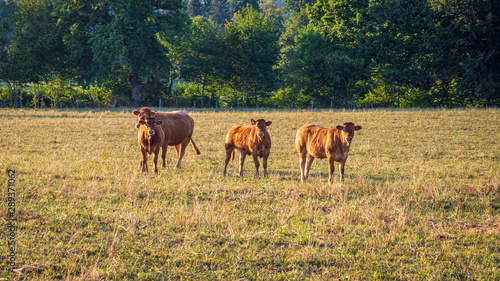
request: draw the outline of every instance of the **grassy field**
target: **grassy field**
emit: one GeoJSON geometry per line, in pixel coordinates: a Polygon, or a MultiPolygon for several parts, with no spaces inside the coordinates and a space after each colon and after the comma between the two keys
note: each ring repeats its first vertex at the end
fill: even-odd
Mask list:
{"type": "Polygon", "coordinates": [[[11,110],[2,109],[0,113],[2,124],[0,128],[1,203],[0,279],[11,280],[125,280],[330,280],[334,279],[467,280],[500,280],[500,110],[361,111],[277,111],[221,112],[205,111],[189,112],[196,122],[194,138],[203,155],[196,156],[189,145],[180,170],[173,170],[176,160],[175,149],[169,148],[167,155],[167,169],[145,175],[139,172],[140,154],[137,142],[136,118],[130,110],[105,111],[11,110]],[[340,185],[337,172],[335,184],[328,186],[327,161],[314,160],[308,184],[301,184],[298,154],[294,146],[296,130],[303,124],[310,123],[331,127],[350,120],[364,129],[356,132],[346,165],[346,180],[340,185]],[[268,129],[273,142],[269,163],[269,178],[254,178],[253,160],[247,156],[244,177],[237,177],[237,155],[224,181],[221,174],[224,158],[224,140],[228,129],[235,123],[249,124],[250,118],[263,118],[274,122],[268,129]],[[15,184],[16,232],[8,232],[8,169],[16,169],[15,184]],[[8,243],[10,235],[16,235],[15,271],[11,272],[8,243]]]}

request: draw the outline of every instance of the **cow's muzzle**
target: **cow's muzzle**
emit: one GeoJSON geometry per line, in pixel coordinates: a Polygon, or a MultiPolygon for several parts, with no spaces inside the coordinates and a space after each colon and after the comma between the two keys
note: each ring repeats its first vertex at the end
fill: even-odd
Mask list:
{"type": "Polygon", "coordinates": [[[260,138],[263,138],[265,134],[263,133],[265,132],[259,132],[258,135],[260,138]]]}
{"type": "Polygon", "coordinates": [[[155,135],[155,131],[154,130],[150,130],[149,129],[148,134],[152,136],[155,135]]]}
{"type": "Polygon", "coordinates": [[[348,137],[347,136],[346,141],[350,143],[351,142],[353,138],[352,137],[348,137]]]}

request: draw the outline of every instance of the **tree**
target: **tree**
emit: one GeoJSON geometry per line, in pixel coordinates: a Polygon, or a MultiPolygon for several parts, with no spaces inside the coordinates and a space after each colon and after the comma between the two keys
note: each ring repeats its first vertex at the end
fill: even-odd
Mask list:
{"type": "Polygon", "coordinates": [[[109,9],[112,19],[108,22],[101,22],[95,25],[90,42],[92,47],[94,71],[97,79],[105,80],[115,73],[124,66],[129,69],[129,80],[132,90],[133,105],[138,106],[140,102],[140,77],[145,76],[152,71],[159,71],[167,74],[169,70],[169,61],[166,55],[168,51],[158,38],[163,37],[168,41],[184,31],[189,21],[188,16],[180,11],[183,7],[181,0],[161,1],[150,0],[146,1],[120,0],[101,1],[101,5],[109,5],[109,9]]]}
{"type": "Polygon", "coordinates": [[[229,4],[228,0],[213,0],[212,2],[212,6],[209,14],[211,19],[216,23],[220,25],[224,25],[231,17],[229,11],[229,4]]]}
{"type": "MultiPolygon", "coordinates": [[[[16,9],[15,5],[11,2],[1,1],[0,4],[0,78],[7,82],[9,85],[8,97],[5,98],[11,99],[11,105],[17,106],[14,100],[12,98],[14,92],[14,96],[17,97],[15,92],[16,92],[12,85],[11,81],[15,80],[16,74],[12,63],[10,46],[13,33],[13,23],[12,16],[16,9]]],[[[0,92],[0,98],[4,103],[4,98],[0,92]]]]}
{"type": "Polygon", "coordinates": [[[294,50],[297,41],[296,39],[300,30],[307,26],[309,22],[308,15],[306,9],[302,9],[300,12],[296,12],[291,14],[289,19],[286,21],[284,26],[285,30],[281,35],[280,40],[280,59],[277,68],[279,70],[280,80],[285,84],[280,88],[290,87],[296,90],[297,94],[300,90],[295,83],[296,82],[293,77],[293,72],[297,61],[294,50]]]}
{"type": "Polygon", "coordinates": [[[472,100],[485,100],[486,106],[500,102],[500,68],[497,64],[500,60],[500,7],[498,1],[494,0],[453,1],[445,0],[441,1],[431,0],[432,11],[436,12],[434,23],[433,36],[429,43],[431,51],[431,64],[442,86],[447,87],[457,82],[457,90],[461,95],[461,100],[467,99],[472,100]]]}
{"type": "MultiPolygon", "coordinates": [[[[373,1],[359,1],[331,0],[329,1],[320,1],[308,9],[311,21],[331,43],[332,45],[340,47],[346,56],[363,61],[363,76],[358,77],[359,81],[374,78],[378,81],[381,77],[384,82],[395,87],[429,89],[433,82],[432,73],[428,68],[427,55],[430,50],[425,43],[428,37],[428,32],[432,26],[432,14],[429,10],[429,6],[426,1],[417,2],[409,0],[373,1]]],[[[364,86],[371,84],[363,82],[364,86]]],[[[394,92],[399,95],[399,90],[394,92]]]]}
{"type": "Polygon", "coordinates": [[[297,43],[294,50],[296,61],[291,73],[293,79],[300,90],[306,93],[310,99],[324,105],[330,105],[330,102],[335,102],[336,105],[341,105],[348,106],[352,104],[353,95],[351,90],[362,73],[362,68],[363,60],[355,57],[353,58],[348,56],[349,51],[342,47],[331,45],[313,25],[309,25],[298,34],[297,43]]]}
{"type": "Polygon", "coordinates": [[[259,1],[257,0],[228,0],[230,5],[229,11],[231,16],[233,16],[237,13],[241,11],[245,8],[249,6],[255,10],[259,11],[259,1]]]}
{"type": "Polygon", "coordinates": [[[292,13],[295,12],[299,12],[302,10],[306,9],[308,5],[315,5],[313,4],[317,2],[314,0],[284,0],[285,6],[286,6],[286,10],[292,13]]]}
{"type": "MultiPolygon", "coordinates": [[[[68,1],[54,1],[54,15],[58,18],[56,26],[57,35],[61,37],[67,52],[64,59],[65,63],[64,66],[58,69],[59,73],[83,87],[85,96],[85,89],[88,89],[95,82],[93,56],[91,40],[97,24],[102,23],[110,23],[113,15],[109,14],[109,5],[96,5],[89,1],[80,0],[68,1]]],[[[88,95],[91,105],[94,106],[95,97],[88,90],[88,95]]]]}
{"type": "Polygon", "coordinates": [[[278,46],[279,37],[278,30],[274,28],[271,23],[266,21],[262,15],[256,10],[250,7],[246,7],[233,18],[237,32],[234,34],[239,34],[239,46],[237,62],[239,64],[236,69],[237,74],[236,77],[239,77],[239,82],[243,90],[246,102],[246,93],[251,91],[254,95],[256,103],[258,99],[258,91],[270,91],[274,89],[276,80],[276,73],[273,68],[277,64],[279,52],[279,44],[278,46]]]}
{"type": "MultiPolygon", "coordinates": [[[[8,61],[9,52],[9,47],[13,30],[12,20],[12,16],[14,12],[15,8],[14,4],[9,2],[4,1],[0,1],[0,64],[8,61]]],[[[1,67],[0,69],[0,76],[1,74],[1,67]]]]}
{"type": "Polygon", "coordinates": [[[15,3],[17,7],[17,12],[13,15],[14,29],[14,36],[9,47],[11,53],[12,65],[12,70],[15,70],[17,79],[20,83],[32,82],[36,82],[42,79],[46,79],[53,72],[57,71],[65,62],[59,58],[64,58],[68,55],[61,38],[56,33],[56,26],[57,18],[52,15],[53,7],[51,1],[47,0],[17,0],[15,3]]]}
{"type": "Polygon", "coordinates": [[[187,13],[193,18],[204,14],[204,9],[202,4],[200,0],[189,0],[187,6],[187,13]]]}
{"type": "Polygon", "coordinates": [[[209,80],[216,78],[219,74],[219,70],[224,66],[220,64],[220,59],[223,55],[225,50],[222,47],[222,28],[211,20],[207,20],[201,17],[198,17],[193,20],[191,27],[192,33],[192,39],[188,54],[183,62],[184,66],[183,77],[202,85],[201,96],[201,106],[204,107],[204,102],[205,88],[209,80]]]}
{"type": "Polygon", "coordinates": [[[280,31],[280,35],[285,29],[284,24],[285,24],[287,17],[286,13],[284,8],[277,5],[274,1],[270,0],[266,0],[268,1],[263,1],[259,3],[259,8],[263,15],[265,20],[268,22],[272,23],[273,28],[274,28],[280,31]]]}

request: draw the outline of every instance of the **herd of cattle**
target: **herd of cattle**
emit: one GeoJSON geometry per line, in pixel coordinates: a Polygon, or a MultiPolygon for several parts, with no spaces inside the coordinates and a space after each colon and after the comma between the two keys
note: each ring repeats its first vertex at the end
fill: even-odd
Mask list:
{"type": "MultiPolygon", "coordinates": [[[[142,156],[140,164],[143,172],[148,172],[148,155],[153,154],[154,172],[158,173],[157,164],[160,147],[162,150],[163,169],[166,166],[165,158],[168,146],[174,146],[177,152],[178,160],[175,168],[180,168],[186,148],[190,142],[196,154],[200,156],[200,151],[192,138],[194,127],[194,120],[184,111],[179,111],[164,113],[156,113],[145,106],[140,111],[134,110],[133,114],[139,118],[136,126],[139,130],[138,139],[142,156]]],[[[315,158],[323,159],[327,158],[329,166],[329,184],[333,182],[334,162],[339,162],[340,180],[344,181],[344,167],[355,131],[360,130],[362,126],[356,126],[351,122],[347,122],[330,129],[310,124],[305,125],[298,129],[296,137],[296,147],[300,155],[301,182],[305,182],[308,177],[311,165],[315,158]]],[[[225,178],[228,162],[234,160],[235,150],[240,151],[239,173],[241,177],[246,155],[252,155],[256,169],[255,176],[259,175],[259,162],[258,157],[262,158],[264,173],[267,177],[267,160],[269,156],[271,147],[271,139],[267,129],[273,122],[262,119],[251,119],[251,126],[235,125],[228,132],[225,143],[226,155],[222,174],[225,178]]]]}

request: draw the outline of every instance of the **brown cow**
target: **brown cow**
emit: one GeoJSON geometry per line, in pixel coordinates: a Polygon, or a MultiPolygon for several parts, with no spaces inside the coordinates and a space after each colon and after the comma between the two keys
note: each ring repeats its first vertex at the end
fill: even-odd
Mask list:
{"type": "Polygon", "coordinates": [[[329,166],[329,184],[333,182],[334,162],[339,162],[340,176],[340,180],[344,181],[344,168],[348,155],[349,150],[354,134],[354,130],[361,130],[362,126],[356,126],[351,122],[345,122],[343,126],[339,125],[331,129],[324,128],[316,125],[308,124],[303,126],[297,131],[296,140],[296,147],[300,155],[301,181],[302,183],[307,180],[312,162],[314,158],[324,159],[327,158],[329,166]]]}
{"type": "Polygon", "coordinates": [[[141,163],[142,172],[148,172],[148,168],[147,163],[148,159],[148,155],[154,154],[153,163],[154,161],[154,172],[158,173],[157,165],[160,146],[165,151],[167,145],[164,143],[165,135],[161,126],[163,122],[153,117],[147,117],[145,122],[143,119],[139,121],[140,127],[139,126],[138,138],[139,146],[142,154],[141,163]]]}
{"type": "Polygon", "coordinates": [[[272,125],[271,121],[266,121],[263,119],[253,120],[255,119],[250,119],[252,126],[234,125],[228,132],[225,143],[226,155],[223,171],[223,175],[225,178],[227,165],[230,159],[230,157],[233,162],[236,148],[240,152],[239,175],[242,176],[244,162],[246,155],[252,155],[255,165],[256,171],[255,176],[259,175],[258,169],[260,164],[257,157],[262,157],[263,159],[264,176],[267,176],[267,161],[271,147],[271,139],[269,134],[266,129],[266,127],[272,125]]]}
{"type": "MultiPolygon", "coordinates": [[[[191,142],[196,155],[200,155],[201,153],[192,138],[194,127],[194,120],[184,111],[179,111],[164,113],[156,113],[145,106],[140,112],[136,110],[132,111],[134,115],[139,117],[139,121],[144,120],[149,117],[153,116],[159,120],[163,121],[162,128],[165,134],[165,142],[166,144],[164,149],[162,149],[163,168],[167,167],[166,166],[165,158],[168,146],[174,146],[177,152],[178,160],[175,168],[181,168],[181,161],[184,155],[187,145],[191,142]]],[[[137,128],[141,125],[137,122],[137,128]]]]}

